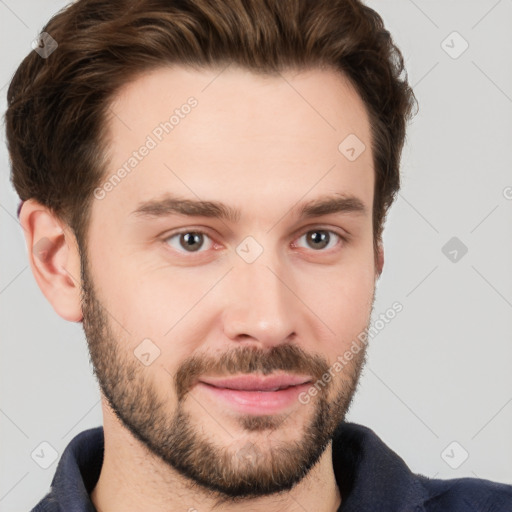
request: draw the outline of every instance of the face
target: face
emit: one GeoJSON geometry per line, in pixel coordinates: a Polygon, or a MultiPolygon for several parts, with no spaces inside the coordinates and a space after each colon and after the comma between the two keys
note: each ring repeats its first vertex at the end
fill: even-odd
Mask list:
{"type": "Polygon", "coordinates": [[[94,369],[109,406],[125,427],[161,461],[219,499],[266,495],[294,487],[319,459],[349,407],[365,357],[365,347],[340,367],[336,364],[369,323],[373,303],[376,274],[373,249],[372,212],[374,177],[370,146],[370,127],[363,103],[347,81],[335,71],[312,70],[266,78],[233,67],[223,70],[158,69],[124,86],[111,105],[109,168],[93,199],[88,236],[87,258],[82,261],[83,323],[94,369]],[[356,159],[347,157],[338,147],[352,133],[367,147],[356,159]]]}

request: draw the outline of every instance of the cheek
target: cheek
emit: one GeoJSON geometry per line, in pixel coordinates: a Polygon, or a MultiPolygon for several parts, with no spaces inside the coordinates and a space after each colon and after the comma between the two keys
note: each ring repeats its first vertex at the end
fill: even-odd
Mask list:
{"type": "Polygon", "coordinates": [[[131,352],[146,339],[152,340],[159,347],[161,346],[162,334],[170,329],[172,324],[170,298],[159,297],[150,283],[132,268],[124,258],[116,258],[113,253],[98,258],[92,263],[94,283],[97,296],[108,315],[108,319],[112,329],[116,333],[117,341],[122,344],[125,351],[131,352]]]}
{"type": "Polygon", "coordinates": [[[331,329],[327,331],[329,340],[325,348],[326,354],[332,360],[346,349],[366,328],[370,318],[375,283],[373,277],[373,268],[370,264],[366,268],[359,265],[341,267],[331,274],[324,276],[321,284],[309,289],[306,302],[317,316],[331,329]]]}
{"type": "Polygon", "coordinates": [[[374,281],[370,275],[362,269],[358,268],[351,272],[343,279],[339,279],[339,287],[332,287],[330,296],[332,303],[337,303],[337,314],[342,316],[344,322],[356,326],[367,322],[374,290],[374,281]]]}
{"type": "Polygon", "coordinates": [[[199,331],[203,325],[197,321],[197,315],[202,313],[200,300],[210,286],[211,279],[192,278],[182,271],[171,272],[123,262],[116,266],[108,277],[109,288],[104,290],[105,296],[108,292],[109,311],[115,319],[114,324],[118,333],[129,340],[125,350],[135,350],[145,339],[150,352],[154,351],[158,355],[151,369],[157,379],[169,379],[169,373],[174,374],[179,361],[189,357],[196,347],[197,341],[204,338],[199,331]]]}

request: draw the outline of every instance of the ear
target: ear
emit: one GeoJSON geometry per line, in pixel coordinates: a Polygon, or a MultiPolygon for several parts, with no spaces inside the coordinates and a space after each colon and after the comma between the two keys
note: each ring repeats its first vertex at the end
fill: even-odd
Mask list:
{"type": "Polygon", "coordinates": [[[383,269],[384,263],[384,249],[382,241],[379,241],[376,262],[376,278],[380,278],[383,269]]]}
{"type": "Polygon", "coordinates": [[[71,228],[57,217],[53,212],[33,199],[29,199],[23,203],[19,217],[23,228],[27,246],[29,260],[33,274],[39,287],[58,315],[69,321],[78,322],[82,320],[80,297],[81,286],[80,277],[80,258],[77,241],[71,228]]]}

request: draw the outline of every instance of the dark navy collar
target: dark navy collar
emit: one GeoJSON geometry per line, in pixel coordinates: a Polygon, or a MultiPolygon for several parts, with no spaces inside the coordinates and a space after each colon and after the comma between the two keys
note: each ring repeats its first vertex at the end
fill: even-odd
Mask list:
{"type": "Polygon", "coordinates": [[[359,512],[366,511],[391,512],[422,512],[426,509],[422,506],[429,496],[429,492],[423,484],[428,481],[426,477],[412,473],[404,461],[383,442],[371,429],[355,423],[343,422],[338,426],[333,439],[333,469],[342,498],[342,505],[337,512],[359,512]]]}
{"type": "MultiPolygon", "coordinates": [[[[342,498],[342,504],[337,512],[358,512],[367,511],[390,512],[425,512],[423,505],[430,495],[425,483],[430,480],[422,475],[413,474],[402,459],[388,447],[383,442],[371,429],[354,423],[344,422],[338,426],[333,439],[333,468],[342,498]]],[[[99,426],[82,432],[73,438],[64,451],[57,467],[52,483],[52,489],[31,512],[96,512],[90,497],[90,493],[98,481],[103,460],[104,446],[104,438],[103,427],[99,426]]]]}
{"type": "Polygon", "coordinates": [[[103,427],[101,426],[81,432],[72,439],[64,451],[59,462],[53,479],[51,483],[51,490],[32,512],[97,512],[90,498],[90,493],[94,488],[99,478],[103,461],[104,447],[104,438],[103,427]]]}

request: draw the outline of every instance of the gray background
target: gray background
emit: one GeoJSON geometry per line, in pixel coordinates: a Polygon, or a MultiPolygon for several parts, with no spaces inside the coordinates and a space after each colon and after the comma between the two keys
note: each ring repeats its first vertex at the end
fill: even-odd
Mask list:
{"type": "MultiPolygon", "coordinates": [[[[378,286],[374,320],[397,300],[405,307],[370,343],[368,362],[348,419],[369,426],[418,473],[437,478],[478,477],[512,484],[512,217],[512,59],[512,0],[450,1],[374,0],[367,3],[380,13],[406,59],[408,74],[421,108],[410,127],[402,162],[403,187],[389,215],[385,233],[385,268],[378,286]],[[469,250],[454,263],[441,250],[453,236],[469,250]],[[459,36],[448,36],[455,30],[470,44],[465,53],[459,36]]],[[[51,444],[59,455],[77,433],[102,423],[99,392],[91,371],[82,325],[65,322],[53,310],[37,286],[30,269],[22,231],[16,219],[17,197],[10,184],[4,129],[2,125],[0,205],[1,250],[0,255],[1,389],[0,422],[1,435],[0,504],[1,511],[28,510],[48,491],[58,458],[45,470],[32,459],[32,452],[52,454],[43,442],[51,444]]],[[[3,116],[8,82],[46,20],[66,3],[61,1],[0,0],[1,40],[0,105],[3,116]]]]}

